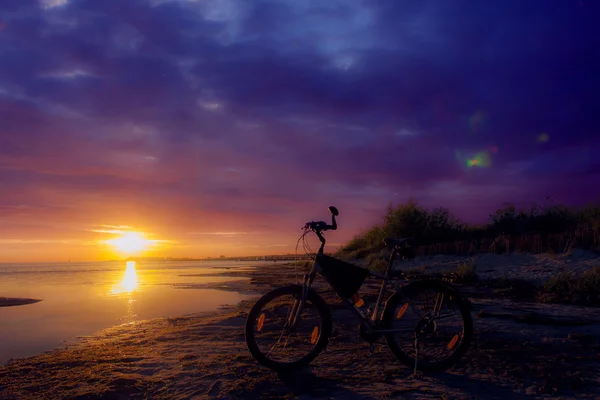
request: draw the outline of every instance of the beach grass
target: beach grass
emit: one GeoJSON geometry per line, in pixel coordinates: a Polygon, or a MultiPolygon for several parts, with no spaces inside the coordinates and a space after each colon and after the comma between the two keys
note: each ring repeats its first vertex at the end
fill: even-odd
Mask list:
{"type": "Polygon", "coordinates": [[[600,252],[600,202],[580,207],[549,204],[533,204],[525,209],[510,205],[492,212],[487,223],[480,225],[467,224],[456,217],[446,208],[428,210],[412,200],[406,203],[388,207],[381,223],[357,235],[338,251],[336,255],[346,259],[369,259],[369,264],[376,269],[381,267],[379,253],[382,247],[382,240],[386,237],[413,237],[418,244],[416,255],[447,254],[474,254],[482,252],[505,253],[518,252],[566,254],[576,248],[600,252]]]}

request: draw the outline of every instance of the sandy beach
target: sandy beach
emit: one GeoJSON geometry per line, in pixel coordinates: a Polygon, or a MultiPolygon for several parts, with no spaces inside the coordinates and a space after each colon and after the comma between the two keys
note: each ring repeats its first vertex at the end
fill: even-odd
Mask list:
{"type": "MultiPolygon", "coordinates": [[[[413,377],[411,370],[399,363],[381,342],[373,355],[369,354],[368,345],[358,337],[357,321],[341,307],[335,295],[319,284],[317,289],[331,306],[334,317],[334,331],[328,348],[308,368],[290,375],[277,374],[258,365],[249,354],[244,339],[243,325],[253,300],[225,306],[218,311],[179,318],[164,318],[127,324],[104,330],[92,336],[80,338],[77,343],[30,358],[10,360],[6,367],[0,367],[0,399],[271,399],[383,399],[461,399],[600,398],[600,308],[518,301],[481,287],[458,286],[471,299],[475,328],[475,337],[470,349],[458,365],[446,372],[413,377]]],[[[547,255],[480,255],[475,260],[478,273],[484,276],[514,276],[533,281],[542,280],[559,271],[581,271],[600,264],[600,259],[586,252],[577,256],[551,257],[547,255]]],[[[266,265],[255,269],[231,270],[222,274],[249,278],[224,284],[206,284],[210,287],[259,295],[273,287],[295,282],[294,266],[266,265]]],[[[406,263],[406,268],[433,270],[448,268],[463,259],[459,257],[437,256],[406,263]]],[[[370,280],[361,291],[370,302],[375,286],[370,280]]],[[[181,290],[192,290],[203,285],[194,285],[181,290]]]]}

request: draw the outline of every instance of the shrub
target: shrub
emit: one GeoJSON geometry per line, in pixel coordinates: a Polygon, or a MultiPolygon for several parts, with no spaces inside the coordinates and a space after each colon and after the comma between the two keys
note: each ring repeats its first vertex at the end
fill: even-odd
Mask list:
{"type": "Polygon", "coordinates": [[[580,276],[565,272],[558,275],[544,284],[538,297],[541,302],[554,302],[576,304],[581,305],[600,306],[600,297],[599,293],[600,277],[600,271],[595,267],[590,270],[586,271],[580,276]]]}
{"type": "Polygon", "coordinates": [[[465,284],[473,284],[478,281],[478,277],[476,271],[476,264],[473,262],[462,262],[455,268],[454,272],[456,279],[456,283],[465,284]]]}

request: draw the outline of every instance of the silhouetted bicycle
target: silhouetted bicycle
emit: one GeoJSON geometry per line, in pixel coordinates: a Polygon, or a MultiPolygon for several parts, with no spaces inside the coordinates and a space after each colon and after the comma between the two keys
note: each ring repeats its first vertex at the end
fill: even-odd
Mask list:
{"type": "Polygon", "coordinates": [[[309,364],[326,348],[332,331],[332,318],[328,305],[311,287],[317,274],[321,274],[348,308],[360,319],[359,332],[361,337],[370,343],[371,352],[377,339],[383,336],[390,350],[401,362],[417,371],[438,371],[448,369],[466,353],[472,337],[473,324],[467,299],[461,295],[449,284],[438,280],[424,279],[408,281],[401,272],[399,276],[392,273],[393,262],[398,258],[414,258],[413,241],[409,238],[398,239],[386,238],[383,243],[392,251],[389,262],[383,275],[324,254],[323,250],[326,242],[322,232],[337,229],[336,218],[339,214],[337,209],[331,205],[332,225],[322,221],[306,223],[301,240],[310,232],[315,232],[321,243],[310,272],[305,274],[303,283],[276,288],[262,296],[253,306],[248,314],[245,329],[246,341],[250,352],[259,363],[273,370],[295,369],[309,364]],[[365,310],[364,300],[356,293],[368,277],[379,278],[382,282],[376,303],[372,309],[365,310]],[[382,307],[386,292],[390,283],[395,290],[382,307]]]}

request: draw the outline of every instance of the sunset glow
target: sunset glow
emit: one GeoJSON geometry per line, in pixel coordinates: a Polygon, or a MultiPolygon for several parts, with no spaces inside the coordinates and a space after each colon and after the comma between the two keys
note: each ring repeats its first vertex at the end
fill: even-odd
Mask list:
{"type": "Polygon", "coordinates": [[[30,2],[15,0],[0,4],[0,262],[99,261],[132,256],[200,258],[294,253],[300,224],[328,217],[327,205],[340,207],[340,230],[331,232],[327,242],[344,244],[382,219],[388,205],[414,200],[427,209],[445,207],[466,223],[488,223],[489,215],[508,202],[521,209],[551,197],[555,203],[578,206],[599,200],[600,163],[600,121],[597,115],[600,57],[594,57],[600,26],[595,19],[600,1],[555,2],[550,6],[528,6],[529,2],[385,1],[211,1],[37,0],[30,2]]]}
{"type": "Polygon", "coordinates": [[[135,255],[140,253],[149,248],[149,246],[153,244],[153,241],[147,240],[142,233],[134,232],[127,232],[116,238],[105,241],[114,248],[118,252],[125,255],[135,255]]]}

